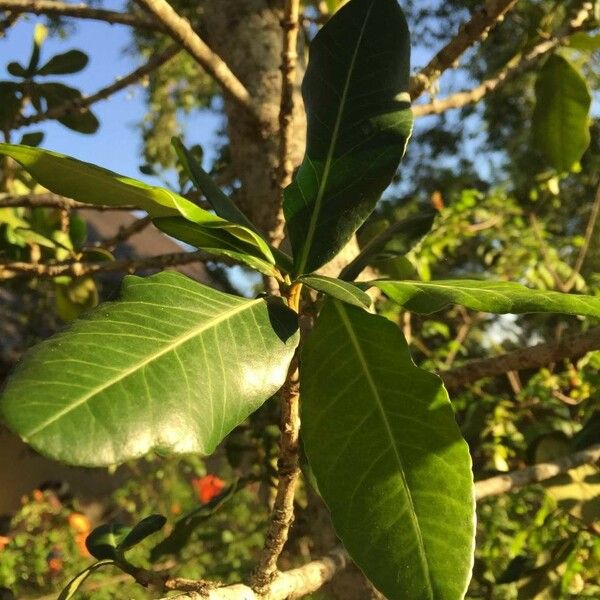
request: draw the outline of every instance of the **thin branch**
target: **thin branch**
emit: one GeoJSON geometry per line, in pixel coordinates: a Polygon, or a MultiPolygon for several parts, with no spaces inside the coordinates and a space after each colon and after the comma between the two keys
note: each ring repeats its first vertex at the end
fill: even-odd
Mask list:
{"type": "Polygon", "coordinates": [[[189,21],[177,13],[166,0],[135,0],[138,4],[152,13],[165,28],[173,39],[182,45],[210,76],[211,75],[224,91],[260,123],[262,121],[260,112],[254,104],[250,93],[231,70],[221,57],[214,53],[193,28],[189,21]]]}
{"type": "MultiPolygon", "coordinates": [[[[297,48],[299,25],[299,10],[300,0],[286,0],[282,22],[283,36],[282,61],[281,67],[282,75],[282,88],[279,118],[279,184],[281,192],[291,183],[295,166],[292,160],[290,151],[293,141],[293,128],[294,96],[296,85],[297,48]]],[[[274,245],[279,246],[285,237],[285,222],[281,201],[279,209],[275,228],[271,235],[271,239],[274,245]]]]}
{"type": "Polygon", "coordinates": [[[514,472],[501,475],[477,482],[475,486],[477,500],[490,496],[504,494],[528,485],[545,481],[580,466],[588,464],[592,465],[600,461],[600,443],[578,452],[551,462],[537,464],[514,472]]]}
{"type": "Polygon", "coordinates": [[[163,52],[153,55],[149,61],[129,74],[117,80],[112,84],[103,88],[91,95],[65,102],[45,112],[36,114],[28,117],[23,117],[17,120],[16,127],[22,127],[34,124],[50,119],[57,119],[69,114],[84,112],[88,107],[97,102],[108,98],[118,92],[137,82],[163,65],[176,55],[180,50],[179,45],[173,44],[163,52]]]}
{"type": "Polygon", "coordinates": [[[430,103],[414,106],[413,113],[415,117],[420,117],[435,114],[440,114],[448,110],[460,108],[476,103],[488,94],[496,90],[508,80],[528,70],[537,64],[541,58],[561,45],[574,33],[581,30],[592,14],[592,4],[584,3],[565,28],[552,39],[542,41],[524,55],[518,55],[511,59],[503,69],[496,75],[470,90],[458,92],[442,99],[434,100],[430,103]]]}
{"type": "Polygon", "coordinates": [[[576,358],[584,355],[588,352],[600,349],[600,327],[590,329],[584,333],[563,338],[561,341],[545,343],[530,347],[523,348],[495,357],[471,361],[462,366],[440,374],[448,390],[455,390],[463,388],[481,379],[501,375],[510,371],[528,370],[535,369],[554,363],[566,358],[576,358]]]}
{"type": "Polygon", "coordinates": [[[11,28],[18,20],[20,18],[20,14],[16,13],[10,13],[0,21],[0,38],[5,36],[7,30],[11,28]]]}
{"type": "Polygon", "coordinates": [[[93,262],[75,262],[50,264],[18,262],[8,263],[0,263],[0,281],[20,277],[52,278],[63,275],[78,277],[100,273],[117,272],[125,272],[132,273],[139,270],[158,269],[197,262],[216,261],[230,263],[203,252],[189,252],[175,253],[136,259],[126,259],[113,261],[93,262]]]}
{"type": "Polygon", "coordinates": [[[277,574],[275,578],[266,590],[258,593],[248,586],[241,584],[236,584],[224,587],[219,587],[200,593],[195,592],[171,597],[181,600],[293,600],[301,598],[318,590],[340,572],[345,569],[349,562],[348,556],[342,548],[336,548],[328,556],[311,562],[299,568],[277,574]]]}
{"type": "Polygon", "coordinates": [[[485,38],[490,30],[498,23],[502,21],[505,14],[515,6],[518,0],[486,0],[484,6],[473,12],[470,20],[461,27],[457,35],[441,50],[435,56],[411,81],[409,92],[413,101],[432,86],[446,70],[454,66],[457,61],[468,48],[485,38]]]}
{"type": "Polygon", "coordinates": [[[130,205],[126,206],[94,205],[83,203],[52,193],[41,193],[21,196],[9,197],[0,199],[0,208],[16,208],[20,207],[29,208],[44,208],[67,209],[81,209],[103,211],[121,210],[128,211],[139,210],[134,206],[130,205]]]}
{"type": "MultiPolygon", "coordinates": [[[[253,577],[253,588],[261,592],[269,588],[277,574],[277,562],[287,540],[290,528],[294,518],[294,496],[300,473],[299,464],[300,415],[299,406],[300,401],[298,359],[296,355],[290,366],[287,379],[281,391],[280,444],[278,463],[278,482],[277,491],[266,536],[265,546],[253,577]]],[[[289,307],[299,313],[300,295],[302,284],[293,284],[287,296],[289,307]]]]}
{"type": "Polygon", "coordinates": [[[85,4],[72,4],[50,0],[0,0],[0,9],[14,14],[29,13],[39,15],[49,15],[101,21],[110,24],[120,24],[139,29],[160,32],[164,32],[164,27],[155,20],[120,12],[93,8],[85,4]]]}
{"type": "Polygon", "coordinates": [[[146,216],[142,218],[136,219],[129,225],[120,227],[118,232],[113,237],[103,240],[96,245],[103,248],[112,249],[114,248],[119,244],[126,241],[133,236],[148,227],[152,221],[151,216],[146,216]]]}
{"type": "Polygon", "coordinates": [[[586,229],[584,238],[584,242],[581,248],[577,259],[573,269],[573,273],[565,284],[566,291],[570,291],[573,287],[577,277],[581,271],[590,248],[593,237],[600,212],[600,184],[599,184],[586,229]]]}

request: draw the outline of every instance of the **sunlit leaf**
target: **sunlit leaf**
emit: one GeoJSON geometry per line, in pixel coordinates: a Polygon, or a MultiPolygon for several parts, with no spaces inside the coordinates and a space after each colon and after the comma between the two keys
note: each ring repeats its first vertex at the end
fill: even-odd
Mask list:
{"type": "Polygon", "coordinates": [[[361,308],[368,308],[372,305],[372,300],[370,296],[359,288],[347,282],[337,279],[315,274],[301,277],[299,280],[308,286],[331,297],[361,308]]]}

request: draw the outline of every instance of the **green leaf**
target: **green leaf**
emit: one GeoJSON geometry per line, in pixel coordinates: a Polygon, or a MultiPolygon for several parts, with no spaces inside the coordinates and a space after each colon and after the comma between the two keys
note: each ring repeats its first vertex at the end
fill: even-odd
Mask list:
{"type": "Polygon", "coordinates": [[[90,554],[95,558],[101,560],[118,560],[119,556],[120,545],[130,532],[132,528],[119,523],[107,523],[95,528],[86,539],[86,546],[90,554]]]}
{"type": "Polygon", "coordinates": [[[75,594],[88,577],[96,570],[104,566],[115,564],[112,560],[101,560],[87,568],[73,578],[61,592],[57,600],[69,600],[74,597],[75,594]]]}
{"type": "Polygon", "coordinates": [[[38,70],[36,74],[44,76],[47,75],[70,74],[78,72],[84,69],[88,63],[88,56],[84,52],[77,50],[71,50],[64,53],[56,55],[50,59],[47,63],[38,70]]]}
{"type": "Polygon", "coordinates": [[[255,230],[254,226],[230,198],[217,186],[208,173],[205,172],[199,163],[179,138],[173,137],[172,144],[182,165],[196,188],[204,194],[207,200],[213,208],[217,215],[233,223],[239,224],[249,228],[255,230]]]}
{"type": "Polygon", "coordinates": [[[474,488],[468,449],[457,427],[447,393],[438,377],[416,367],[411,360],[407,345],[400,329],[388,319],[332,300],[326,305],[302,351],[300,373],[304,448],[339,537],[355,562],[378,589],[390,600],[459,600],[463,598],[470,578],[473,561],[475,526],[474,488]]]}
{"type": "Polygon", "coordinates": [[[338,11],[319,32],[311,44],[309,62],[302,89],[308,120],[307,147],[305,157],[293,182],[285,191],[284,210],[293,250],[296,275],[312,272],[330,260],[341,250],[372,211],[377,201],[394,176],[412,129],[412,115],[408,93],[410,54],[410,39],[405,17],[396,0],[351,0],[338,11]]]}
{"type": "Polygon", "coordinates": [[[121,301],[100,305],[66,330],[41,343],[27,354],[8,381],[0,401],[0,415],[5,423],[41,453],[70,464],[94,466],[111,465],[142,456],[148,452],[210,454],[226,435],[280,388],[298,340],[297,316],[276,299],[243,299],[203,286],[178,273],[167,271],[148,278],[126,277],[121,301]]]}
{"type": "Polygon", "coordinates": [[[165,525],[167,520],[165,516],[158,514],[153,514],[138,522],[129,532],[119,545],[119,549],[124,551],[138,544],[148,537],[161,530],[165,525]]]}
{"type": "Polygon", "coordinates": [[[27,70],[21,65],[18,62],[14,61],[7,64],[7,70],[9,74],[15,77],[22,78],[27,78],[28,76],[27,70]]]}
{"type": "Polygon", "coordinates": [[[262,258],[255,256],[256,252],[253,246],[230,235],[227,231],[217,228],[211,228],[192,222],[180,217],[154,218],[153,223],[162,231],[181,241],[216,255],[227,256],[235,261],[243,263],[269,276],[281,279],[276,267],[270,262],[262,258]]]}
{"type": "Polygon", "coordinates": [[[408,217],[391,225],[367,243],[356,258],[351,261],[340,273],[340,279],[353,280],[374,260],[383,252],[387,244],[393,241],[403,245],[403,253],[408,252],[413,244],[427,233],[431,228],[436,215],[436,211],[426,211],[421,214],[408,217]]]}
{"type": "Polygon", "coordinates": [[[560,293],[551,291],[529,289],[523,285],[511,282],[492,282],[476,280],[462,280],[456,279],[427,282],[378,280],[370,283],[383,291],[389,298],[413,312],[421,314],[429,314],[439,311],[452,304],[459,304],[473,310],[498,314],[511,313],[515,314],[547,312],[596,317],[600,318],[600,297],[560,293]]]}
{"type": "Polygon", "coordinates": [[[34,147],[38,146],[43,140],[45,134],[42,132],[30,132],[23,135],[21,139],[20,144],[34,147]]]}
{"type": "Polygon", "coordinates": [[[590,119],[591,95],[586,81],[577,69],[563,57],[555,54],[549,58],[540,72],[536,84],[536,104],[532,123],[534,143],[551,167],[560,172],[570,171],[581,158],[590,143],[590,133],[589,129],[590,119]]]}
{"type": "Polygon", "coordinates": [[[591,52],[593,52],[600,49],[600,34],[593,34],[585,32],[579,32],[569,38],[569,46],[576,49],[591,52]]]}
{"type": "Polygon", "coordinates": [[[357,286],[341,280],[320,275],[314,274],[313,275],[303,276],[299,280],[308,286],[333,298],[361,308],[370,308],[372,301],[371,297],[357,286]]]}
{"type": "Polygon", "coordinates": [[[21,101],[17,93],[19,90],[18,85],[12,82],[0,82],[0,129],[10,129],[14,124],[14,120],[19,114],[21,107],[21,101]]]}
{"type": "Polygon", "coordinates": [[[255,256],[260,257],[260,261],[274,265],[275,261],[273,254],[267,243],[256,233],[243,226],[229,222],[197,206],[182,196],[163,188],[152,186],[87,163],[50,151],[22,146],[4,144],[0,144],[0,153],[10,156],[18,162],[42,185],[55,193],[86,203],[119,206],[132,204],[146,211],[153,218],[160,217],[179,216],[210,229],[223,230],[217,236],[228,239],[231,245],[238,240],[255,256]]]}

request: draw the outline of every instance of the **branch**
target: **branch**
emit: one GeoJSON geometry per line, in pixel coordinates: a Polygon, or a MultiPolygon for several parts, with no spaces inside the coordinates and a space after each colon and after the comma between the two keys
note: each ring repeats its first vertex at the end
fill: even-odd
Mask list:
{"type": "Polygon", "coordinates": [[[154,20],[136,16],[130,14],[113,11],[92,8],[84,4],[71,4],[50,0],[0,0],[0,9],[14,14],[29,13],[39,15],[52,15],[60,17],[70,17],[100,21],[111,24],[122,24],[138,29],[160,32],[164,32],[164,27],[154,20]]]}
{"type": "Polygon", "coordinates": [[[173,44],[163,52],[153,55],[149,61],[129,74],[119,79],[112,84],[99,90],[94,94],[68,101],[45,112],[36,114],[28,117],[22,117],[17,120],[15,128],[27,126],[49,119],[58,119],[68,114],[84,112],[88,107],[97,102],[103,100],[133,84],[160,67],[176,55],[180,50],[179,45],[173,44]]]}
{"type": "MultiPolygon", "coordinates": [[[[294,97],[296,82],[297,45],[298,41],[299,19],[299,10],[300,0],[285,0],[284,16],[281,22],[283,34],[282,63],[281,67],[282,75],[282,88],[279,118],[279,185],[282,195],[284,190],[292,181],[295,166],[291,158],[290,151],[293,140],[293,129],[294,97]]],[[[281,198],[276,224],[270,238],[276,246],[280,245],[285,236],[285,218],[284,218],[281,198]]]]}
{"type": "Polygon", "coordinates": [[[485,81],[470,90],[459,92],[442,99],[432,101],[431,103],[414,106],[413,111],[415,118],[434,114],[439,114],[447,110],[459,108],[478,102],[486,95],[496,90],[508,80],[526,71],[537,63],[541,58],[561,45],[575,32],[582,29],[587,20],[592,16],[592,5],[585,2],[565,28],[552,39],[542,41],[524,55],[517,55],[495,76],[485,81]]]}
{"type": "Polygon", "coordinates": [[[180,600],[291,600],[301,598],[318,590],[349,564],[349,557],[343,549],[337,548],[326,557],[310,562],[303,566],[277,575],[266,591],[258,593],[248,586],[241,584],[236,584],[207,590],[203,593],[195,593],[179,595],[170,598],[180,600]]]}
{"type": "Polygon", "coordinates": [[[246,110],[249,115],[260,123],[262,121],[260,112],[254,104],[249,92],[230,69],[228,65],[215,53],[210,48],[196,32],[188,20],[177,13],[166,0],[135,0],[138,4],[152,13],[164,27],[172,38],[187,50],[190,54],[221,87],[225,93],[236,100],[238,104],[246,110]]]}
{"type": "MultiPolygon", "coordinates": [[[[287,540],[290,528],[294,518],[294,496],[300,473],[299,463],[300,409],[298,358],[296,354],[290,366],[287,379],[281,391],[280,444],[278,463],[278,482],[277,491],[266,536],[265,546],[253,577],[253,587],[261,592],[268,589],[277,574],[277,562],[287,540]]],[[[302,284],[292,284],[287,296],[288,304],[298,314],[302,284]]]]}
{"type": "Polygon", "coordinates": [[[583,450],[551,462],[537,464],[523,469],[477,482],[475,488],[477,500],[490,496],[503,494],[524,486],[545,481],[580,466],[588,464],[596,464],[600,459],[600,443],[583,450]]]}
{"type": "Polygon", "coordinates": [[[413,101],[423,94],[426,90],[430,89],[432,85],[448,68],[452,67],[464,52],[470,47],[487,36],[490,29],[503,20],[505,14],[516,5],[517,0],[486,0],[484,6],[474,11],[469,22],[463,25],[456,36],[441,50],[434,57],[411,81],[410,88],[410,94],[413,101]]]}
{"type": "Polygon", "coordinates": [[[133,206],[124,206],[94,205],[83,203],[52,193],[43,193],[39,194],[33,194],[22,196],[11,197],[0,199],[0,208],[16,208],[20,207],[33,208],[77,209],[81,209],[102,211],[123,210],[127,211],[140,210],[133,206]]]}
{"type": "MultiPolygon", "coordinates": [[[[181,252],[137,259],[126,259],[113,261],[93,262],[75,262],[50,264],[18,262],[0,264],[0,281],[20,277],[52,278],[63,275],[78,277],[100,273],[115,272],[125,272],[132,273],[139,270],[152,269],[159,269],[196,262],[215,261],[215,257],[206,253],[199,252],[181,252]]],[[[219,262],[225,262],[218,258],[219,262]]]]}
{"type": "Polygon", "coordinates": [[[567,337],[559,341],[545,343],[530,347],[523,348],[495,357],[471,361],[462,366],[440,374],[447,389],[453,391],[467,386],[481,379],[500,375],[510,371],[536,369],[559,361],[566,358],[574,358],[582,356],[591,351],[600,349],[600,326],[580,334],[567,337]]]}
{"type": "Polygon", "coordinates": [[[146,216],[141,218],[133,220],[132,223],[126,226],[121,226],[118,231],[113,237],[103,240],[96,245],[103,248],[114,249],[119,244],[127,240],[136,234],[142,231],[153,222],[150,216],[146,216]]]}

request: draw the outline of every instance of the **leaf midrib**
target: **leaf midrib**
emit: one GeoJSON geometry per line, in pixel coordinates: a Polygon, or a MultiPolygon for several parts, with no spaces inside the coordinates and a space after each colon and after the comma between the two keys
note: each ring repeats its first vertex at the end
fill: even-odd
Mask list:
{"type": "Polygon", "coordinates": [[[372,0],[364,19],[349,67],[343,90],[332,136],[326,159],[324,168],[315,202],[315,206],[310,219],[309,226],[305,243],[303,247],[301,258],[297,272],[302,273],[305,269],[309,252],[315,233],[317,221],[320,214],[321,206],[327,184],[335,150],[344,113],[350,84],[354,71],[358,54],[375,0],[372,0]]]}
{"type": "Polygon", "coordinates": [[[29,438],[38,434],[49,426],[84,404],[95,396],[117,383],[125,379],[130,375],[166,354],[177,349],[178,347],[207,330],[212,328],[240,313],[253,307],[259,303],[264,301],[260,299],[247,302],[215,317],[210,319],[189,331],[175,338],[168,343],[166,347],[152,354],[125,370],[117,376],[98,386],[90,391],[82,397],[48,419],[29,432],[23,435],[24,438],[29,438]]]}
{"type": "Polygon", "coordinates": [[[409,512],[411,523],[415,532],[419,549],[419,557],[425,577],[427,587],[430,599],[434,597],[429,566],[427,560],[424,542],[415,509],[412,496],[405,475],[402,460],[398,452],[394,439],[393,433],[380,396],[376,385],[351,322],[348,318],[342,303],[338,301],[334,301],[334,305],[347,332],[357,356],[365,374],[366,378],[382,420],[397,462],[399,471],[409,504],[409,512]]]}

